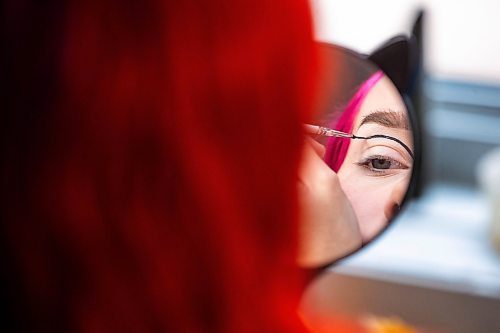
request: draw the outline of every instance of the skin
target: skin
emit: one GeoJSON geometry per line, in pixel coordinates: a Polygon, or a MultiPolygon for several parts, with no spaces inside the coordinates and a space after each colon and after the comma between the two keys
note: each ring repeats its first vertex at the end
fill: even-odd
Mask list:
{"type": "Polygon", "coordinates": [[[354,251],[360,247],[362,243],[359,227],[354,211],[346,195],[342,190],[338,176],[323,160],[325,148],[314,140],[307,138],[304,146],[301,166],[299,172],[298,188],[300,212],[299,235],[299,246],[297,260],[299,266],[307,268],[321,267],[354,251]]]}
{"type": "MultiPolygon", "coordinates": [[[[303,267],[320,267],[351,253],[378,234],[388,223],[400,206],[409,184],[413,162],[412,158],[402,145],[389,139],[377,138],[366,140],[352,139],[345,159],[337,174],[323,162],[324,146],[307,137],[304,147],[298,185],[300,211],[298,264],[303,267]]],[[[387,77],[383,77],[371,90],[366,97],[355,120],[353,131],[356,136],[386,135],[399,139],[413,152],[412,132],[409,127],[406,108],[399,93],[387,77]]]]}
{"type": "MultiPolygon", "coordinates": [[[[386,139],[378,138],[366,140],[352,140],[345,159],[337,174],[342,188],[353,208],[358,221],[363,243],[367,242],[377,235],[388,223],[400,207],[410,181],[413,159],[405,149],[399,143],[386,139]]],[[[412,133],[408,125],[407,112],[404,103],[396,89],[390,80],[384,76],[370,91],[363,102],[353,128],[353,133],[358,136],[367,136],[379,134],[388,135],[396,138],[403,142],[413,151],[412,133]]]]}

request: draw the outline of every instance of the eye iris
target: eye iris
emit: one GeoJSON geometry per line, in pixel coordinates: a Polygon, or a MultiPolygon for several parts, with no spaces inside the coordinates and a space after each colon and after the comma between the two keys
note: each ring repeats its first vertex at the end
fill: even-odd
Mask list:
{"type": "Polygon", "coordinates": [[[387,159],[377,158],[372,160],[372,164],[373,168],[378,169],[389,169],[391,166],[391,161],[387,159]]]}

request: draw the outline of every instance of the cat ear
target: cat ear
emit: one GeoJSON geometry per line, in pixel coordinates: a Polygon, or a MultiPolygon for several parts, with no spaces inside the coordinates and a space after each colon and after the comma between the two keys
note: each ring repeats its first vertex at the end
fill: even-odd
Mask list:
{"type": "Polygon", "coordinates": [[[374,51],[366,57],[374,63],[390,78],[401,93],[408,92],[409,87],[411,87],[415,69],[417,65],[417,55],[418,55],[415,37],[414,36],[408,37],[404,35],[399,35],[390,39],[374,50],[374,51]]]}

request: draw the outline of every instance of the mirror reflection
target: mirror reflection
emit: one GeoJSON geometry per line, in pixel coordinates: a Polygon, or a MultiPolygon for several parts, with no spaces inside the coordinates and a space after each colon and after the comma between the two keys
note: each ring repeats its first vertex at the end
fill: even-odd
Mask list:
{"type": "Polygon", "coordinates": [[[362,247],[381,233],[401,208],[411,179],[414,156],[414,145],[409,112],[397,88],[386,74],[367,59],[348,50],[333,45],[321,44],[325,63],[322,68],[333,68],[329,61],[338,63],[335,70],[324,74],[319,95],[317,119],[313,126],[307,125],[307,131],[310,135],[306,144],[299,188],[303,213],[299,235],[300,239],[299,264],[305,267],[320,267],[343,257],[362,247]]]}

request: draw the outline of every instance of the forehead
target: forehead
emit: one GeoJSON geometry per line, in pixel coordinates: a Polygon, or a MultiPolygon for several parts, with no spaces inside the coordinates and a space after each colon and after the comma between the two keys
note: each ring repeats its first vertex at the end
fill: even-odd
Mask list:
{"type": "Polygon", "coordinates": [[[360,124],[364,117],[377,111],[386,111],[390,110],[402,112],[403,114],[407,116],[407,112],[406,107],[402,98],[398,91],[390,79],[384,75],[373,87],[366,96],[361,105],[360,110],[356,118],[355,124],[355,128],[359,128],[360,124]]]}

